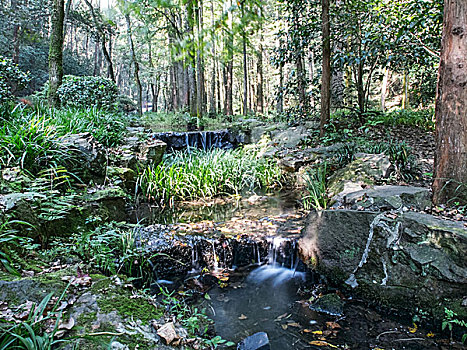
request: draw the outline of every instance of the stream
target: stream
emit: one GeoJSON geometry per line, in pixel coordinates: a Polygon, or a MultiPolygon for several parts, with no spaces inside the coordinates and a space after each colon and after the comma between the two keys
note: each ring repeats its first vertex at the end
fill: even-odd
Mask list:
{"type": "Polygon", "coordinates": [[[296,244],[307,213],[297,210],[296,199],[289,194],[255,195],[240,201],[217,201],[187,205],[162,213],[149,207],[141,208],[133,213],[133,220],[157,227],[164,227],[173,234],[184,238],[193,235],[207,240],[206,249],[200,242],[191,246],[190,266],[182,283],[173,287],[189,289],[189,285],[201,286],[207,268],[220,280],[200,289],[206,295],[198,301],[200,308],[206,309],[208,316],[213,320],[216,333],[223,338],[237,343],[257,332],[266,332],[272,350],[308,349],[443,349],[429,331],[414,327],[412,322],[369,306],[354,297],[327,284],[325,278],[310,271],[298,257],[296,244]],[[228,240],[241,235],[250,237],[250,244],[237,248],[228,240]]]}

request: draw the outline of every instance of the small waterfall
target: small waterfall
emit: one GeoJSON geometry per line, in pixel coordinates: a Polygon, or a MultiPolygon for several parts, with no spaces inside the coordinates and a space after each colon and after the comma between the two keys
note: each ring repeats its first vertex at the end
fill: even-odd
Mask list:
{"type": "Polygon", "coordinates": [[[212,246],[213,262],[213,267],[214,271],[218,270],[219,268],[218,260],[216,252],[215,243],[214,241],[211,241],[212,246]]]}
{"type": "Polygon", "coordinates": [[[244,143],[244,139],[243,136],[232,134],[227,128],[222,130],[206,131],[174,132],[161,132],[152,134],[152,138],[155,139],[164,141],[167,145],[167,151],[182,150],[192,148],[199,148],[205,151],[215,148],[228,149],[236,148],[240,143],[244,143]]]}
{"type": "Polygon", "coordinates": [[[261,283],[269,280],[274,287],[292,279],[304,281],[307,273],[298,270],[300,260],[298,256],[296,241],[281,237],[272,237],[269,241],[268,261],[266,265],[262,266],[251,273],[248,278],[257,283],[261,283]]]}

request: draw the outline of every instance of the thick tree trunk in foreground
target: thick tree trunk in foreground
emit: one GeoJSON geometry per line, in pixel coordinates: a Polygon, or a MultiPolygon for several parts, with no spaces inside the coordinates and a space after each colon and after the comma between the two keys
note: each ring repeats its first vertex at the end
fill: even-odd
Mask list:
{"type": "Polygon", "coordinates": [[[330,94],[331,72],[331,68],[330,61],[331,57],[330,42],[330,38],[329,5],[329,0],[322,0],[322,30],[323,50],[322,73],[321,98],[321,109],[320,132],[320,137],[324,136],[324,126],[328,123],[330,115],[330,94]]]}
{"type": "Polygon", "coordinates": [[[64,14],[64,0],[53,0],[53,4],[51,22],[51,31],[49,51],[49,89],[48,102],[51,107],[59,107],[60,102],[57,91],[62,82],[63,74],[63,36],[64,14]]]}
{"type": "Polygon", "coordinates": [[[451,200],[467,203],[467,0],[445,0],[442,40],[441,58],[439,71],[436,104],[436,139],[435,162],[433,189],[433,200],[436,204],[445,203],[451,200]]]}

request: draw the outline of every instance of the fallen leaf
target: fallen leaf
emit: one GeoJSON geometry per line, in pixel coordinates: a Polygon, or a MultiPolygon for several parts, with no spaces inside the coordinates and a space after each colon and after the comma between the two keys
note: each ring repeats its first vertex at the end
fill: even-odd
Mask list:
{"type": "Polygon", "coordinates": [[[301,327],[300,324],[299,324],[295,322],[291,322],[293,323],[288,323],[287,326],[300,328],[301,327]]]}
{"type": "Polygon", "coordinates": [[[283,330],[285,330],[289,327],[285,324],[282,324],[281,326],[283,330]]]}
{"type": "Polygon", "coordinates": [[[242,314],[237,318],[240,320],[245,320],[249,318],[245,315],[243,314],[242,314]]]}
{"type": "Polygon", "coordinates": [[[313,334],[317,335],[321,335],[324,333],[322,331],[318,330],[316,331],[310,332],[313,334]]]}
{"type": "Polygon", "coordinates": [[[436,335],[432,332],[429,332],[429,334],[428,332],[426,336],[431,338],[435,336],[436,335]]]}
{"type": "Polygon", "coordinates": [[[415,333],[417,331],[418,327],[414,322],[413,325],[415,327],[408,327],[409,332],[411,333],[415,333]]]}
{"type": "Polygon", "coordinates": [[[158,336],[164,339],[167,345],[169,345],[175,340],[179,338],[176,332],[173,322],[169,322],[160,327],[157,332],[158,336]]]}
{"type": "Polygon", "coordinates": [[[310,345],[321,346],[319,347],[323,346],[327,346],[333,348],[338,348],[338,347],[325,341],[310,341],[309,343],[310,345]]]}
{"type": "Polygon", "coordinates": [[[336,322],[326,322],[326,327],[332,329],[339,329],[342,327],[336,322]]]}
{"type": "Polygon", "coordinates": [[[58,328],[61,329],[70,330],[74,327],[75,323],[75,321],[73,317],[69,317],[71,318],[66,322],[60,324],[58,328]]]}

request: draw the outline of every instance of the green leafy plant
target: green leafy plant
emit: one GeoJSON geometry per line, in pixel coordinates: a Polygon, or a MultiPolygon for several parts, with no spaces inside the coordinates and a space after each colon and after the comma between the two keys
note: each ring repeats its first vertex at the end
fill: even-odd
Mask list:
{"type": "Polygon", "coordinates": [[[12,99],[15,92],[20,90],[25,87],[29,80],[29,76],[25,73],[19,69],[18,65],[14,63],[11,59],[0,56],[0,105],[12,99]]]}
{"type": "MultiPolygon", "coordinates": [[[[459,319],[457,313],[447,308],[445,308],[445,315],[444,319],[442,323],[442,330],[448,329],[451,333],[451,339],[454,325],[458,326],[465,331],[467,331],[467,322],[464,320],[459,319]]],[[[467,332],[463,334],[462,338],[462,342],[465,343],[467,339],[467,332]]]]}
{"type": "MultiPolygon", "coordinates": [[[[80,108],[95,107],[108,110],[116,110],[118,107],[118,99],[119,95],[117,85],[111,80],[103,77],[93,76],[76,76],[68,75],[63,77],[63,82],[57,91],[62,107],[69,107],[80,108]]],[[[46,84],[42,93],[46,95],[48,88],[48,84],[46,84]]]]}
{"type": "Polygon", "coordinates": [[[37,350],[51,350],[56,348],[58,344],[68,342],[68,340],[61,340],[56,338],[60,321],[62,316],[62,312],[57,310],[68,288],[67,286],[61,295],[53,306],[50,311],[47,311],[48,307],[54,293],[47,294],[38,305],[33,305],[29,314],[26,320],[18,324],[8,327],[8,323],[0,325],[5,330],[0,335],[0,350],[14,349],[37,350]],[[50,330],[50,324],[53,324],[50,330]]]}
{"type": "Polygon", "coordinates": [[[199,198],[211,198],[216,196],[229,194],[240,195],[242,191],[280,186],[281,176],[280,169],[274,160],[257,157],[256,152],[241,149],[233,150],[224,150],[216,149],[211,151],[192,150],[183,152],[177,152],[168,156],[156,167],[148,166],[138,180],[138,185],[146,197],[157,202],[161,205],[173,206],[174,202],[178,200],[191,200],[199,198]]]}
{"type": "Polygon", "coordinates": [[[18,234],[18,230],[14,229],[11,225],[23,225],[32,226],[28,223],[23,221],[15,220],[7,220],[0,225],[0,262],[3,266],[7,272],[15,276],[20,277],[21,275],[17,269],[15,265],[15,257],[17,257],[19,252],[23,252],[26,247],[30,246],[32,239],[30,238],[23,237],[18,234]]]}
{"type": "Polygon", "coordinates": [[[326,209],[330,201],[330,200],[327,194],[327,185],[328,167],[326,161],[319,166],[320,167],[309,169],[306,173],[305,177],[306,187],[306,195],[302,198],[302,202],[304,206],[304,208],[308,210],[313,208],[317,210],[322,210],[326,209]]]}

